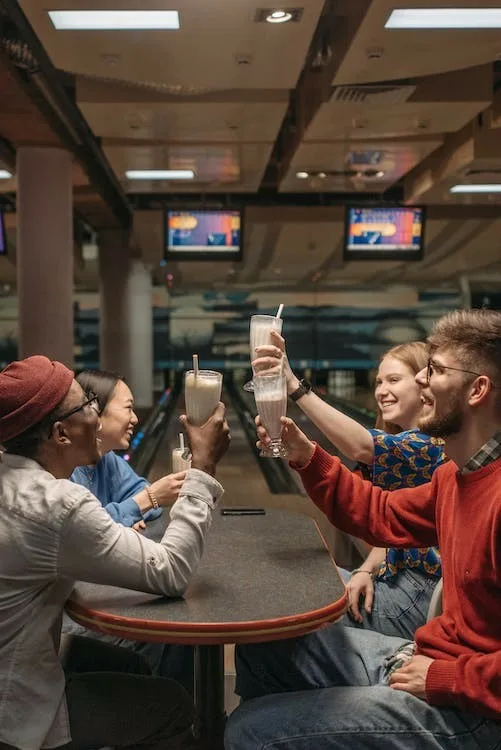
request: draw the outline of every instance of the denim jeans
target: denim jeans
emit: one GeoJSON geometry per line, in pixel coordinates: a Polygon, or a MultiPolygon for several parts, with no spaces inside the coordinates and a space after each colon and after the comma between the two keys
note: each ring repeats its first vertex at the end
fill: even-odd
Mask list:
{"type": "MultiPolygon", "coordinates": [[[[374,599],[371,615],[365,611],[363,600],[359,607],[363,618],[363,623],[356,623],[348,616],[342,621],[346,626],[377,631],[386,635],[404,638],[413,639],[416,629],[425,624],[431,598],[439,579],[421,571],[404,568],[394,579],[375,579],[374,584],[374,599]]],[[[345,581],[349,580],[350,572],[339,569],[341,575],[345,581]]]]}
{"type": "Polygon", "coordinates": [[[237,675],[237,691],[245,701],[230,717],[226,728],[225,750],[495,750],[501,748],[501,723],[453,709],[435,707],[407,693],[393,690],[385,684],[384,660],[405,643],[404,639],[382,635],[374,631],[356,630],[337,623],[302,638],[274,643],[239,646],[236,653],[237,675]]]}

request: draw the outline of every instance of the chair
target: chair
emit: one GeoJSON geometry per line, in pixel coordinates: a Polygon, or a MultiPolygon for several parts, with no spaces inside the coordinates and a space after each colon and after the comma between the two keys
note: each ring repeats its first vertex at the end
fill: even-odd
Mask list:
{"type": "Polygon", "coordinates": [[[436,586],[432,596],[430,602],[427,615],[427,622],[428,622],[442,613],[442,580],[441,578],[436,586]]]}

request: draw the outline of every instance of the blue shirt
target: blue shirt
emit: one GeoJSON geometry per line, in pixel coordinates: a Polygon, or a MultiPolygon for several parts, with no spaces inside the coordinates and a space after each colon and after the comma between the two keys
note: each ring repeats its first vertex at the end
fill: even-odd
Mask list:
{"type": "Polygon", "coordinates": [[[125,526],[131,526],[141,520],[152,520],[162,514],[162,509],[152,509],[143,514],[133,497],[150,484],[144,478],[140,477],[124,459],[110,451],[104,455],[95,466],[87,466],[77,467],[71,475],[70,480],[87,488],[96,496],[113,520],[125,526]]]}
{"type": "MultiPolygon", "coordinates": [[[[442,440],[428,436],[416,429],[409,430],[393,435],[380,430],[369,430],[374,440],[374,462],[372,466],[365,466],[363,472],[375,485],[387,490],[393,490],[417,486],[429,482],[435,469],[446,460],[442,440]]],[[[379,571],[378,578],[393,579],[404,568],[418,569],[432,576],[440,577],[442,573],[440,553],[437,547],[413,549],[387,549],[386,558],[379,571]]]]}

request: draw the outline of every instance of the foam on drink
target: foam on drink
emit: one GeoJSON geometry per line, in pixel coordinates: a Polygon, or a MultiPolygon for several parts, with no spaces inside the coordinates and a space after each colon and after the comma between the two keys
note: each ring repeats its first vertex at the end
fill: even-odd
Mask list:
{"type": "Polygon", "coordinates": [[[188,371],[185,376],[185,400],[187,417],[190,422],[195,425],[202,425],[209,419],[215,410],[220,400],[222,384],[222,374],[214,371],[204,370],[199,370],[196,376],[193,371],[188,371]]]}
{"type": "Polygon", "coordinates": [[[270,335],[270,330],[275,330],[280,334],[282,330],[283,320],[274,316],[260,315],[251,316],[250,333],[251,361],[255,358],[256,354],[255,349],[259,346],[268,345],[272,343],[270,335]]]}

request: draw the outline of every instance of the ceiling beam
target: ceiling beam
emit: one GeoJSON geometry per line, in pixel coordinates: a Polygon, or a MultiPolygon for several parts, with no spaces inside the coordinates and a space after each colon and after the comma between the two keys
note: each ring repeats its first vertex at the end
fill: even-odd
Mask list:
{"type": "Polygon", "coordinates": [[[332,82],[373,0],[326,0],[310,45],[303,68],[300,74],[295,88],[290,96],[289,105],[285,115],[261,182],[260,191],[265,194],[276,191],[287,173],[295,154],[303,140],[306,131],[324,102],[328,101],[332,91],[332,82]]]}

